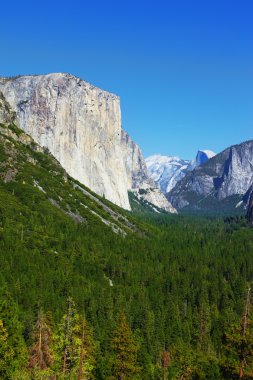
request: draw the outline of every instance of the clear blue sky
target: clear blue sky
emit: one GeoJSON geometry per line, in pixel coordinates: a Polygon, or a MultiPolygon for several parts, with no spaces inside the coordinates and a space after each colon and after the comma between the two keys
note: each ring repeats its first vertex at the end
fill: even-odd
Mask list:
{"type": "Polygon", "coordinates": [[[112,0],[99,1],[93,0],[66,0],[22,1],[13,0],[1,2],[0,67],[0,76],[6,76],[20,74],[59,72],[68,72],[78,76],[102,88],[118,94],[121,98],[123,126],[141,147],[146,156],[155,153],[178,155],[184,158],[193,158],[197,149],[211,149],[217,152],[232,144],[253,138],[253,0],[203,0],[199,1],[189,0],[158,0],[154,1],[112,0]]]}

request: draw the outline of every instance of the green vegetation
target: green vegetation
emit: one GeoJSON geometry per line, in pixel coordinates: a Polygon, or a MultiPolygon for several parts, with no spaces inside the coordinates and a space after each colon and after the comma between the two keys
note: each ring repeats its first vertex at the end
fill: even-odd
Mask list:
{"type": "MultiPolygon", "coordinates": [[[[155,212],[162,214],[166,214],[165,210],[160,208],[157,206],[155,206],[146,200],[141,197],[138,197],[136,193],[131,191],[128,192],[129,199],[131,206],[131,208],[134,214],[146,215],[150,213],[151,211],[152,215],[155,212]]],[[[140,189],[139,192],[140,195],[146,194],[148,192],[144,189],[140,189]]]]}
{"type": "Polygon", "coordinates": [[[222,200],[218,200],[211,195],[204,198],[192,192],[187,192],[187,199],[191,204],[185,207],[181,211],[182,213],[191,215],[193,214],[202,216],[203,214],[211,216],[222,217],[222,216],[239,215],[237,216],[245,215],[244,204],[242,201],[243,197],[238,195],[234,195],[226,198],[222,200]],[[236,208],[235,205],[239,205],[236,208]]]}
{"type": "Polygon", "coordinates": [[[252,379],[253,337],[251,301],[253,270],[253,231],[242,217],[222,219],[184,215],[166,215],[140,211],[133,216],[94,194],[69,177],[55,160],[48,154],[41,152],[34,142],[21,143],[23,133],[16,133],[13,127],[9,135],[2,127],[0,137],[0,327],[0,378],[17,380],[46,379],[131,379],[135,380],[182,379],[252,379]]]}

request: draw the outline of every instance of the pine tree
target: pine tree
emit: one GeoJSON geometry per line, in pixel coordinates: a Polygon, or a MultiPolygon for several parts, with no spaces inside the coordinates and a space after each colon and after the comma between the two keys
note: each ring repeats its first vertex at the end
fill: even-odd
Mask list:
{"type": "Polygon", "coordinates": [[[137,363],[137,359],[138,347],[134,339],[133,333],[127,323],[126,318],[124,314],[120,314],[116,322],[116,327],[114,332],[114,336],[112,342],[112,347],[115,355],[114,360],[113,371],[115,379],[120,380],[131,380],[135,379],[140,370],[140,368],[137,363]]]}
{"type": "Polygon", "coordinates": [[[171,359],[170,360],[170,355],[168,351],[164,350],[162,353],[162,364],[163,376],[163,380],[166,380],[167,373],[167,369],[168,369],[171,359]]]}
{"type": "Polygon", "coordinates": [[[252,317],[250,314],[250,310],[251,288],[248,288],[247,295],[243,315],[240,323],[233,324],[228,330],[225,334],[225,354],[221,364],[226,375],[230,376],[231,378],[248,379],[253,379],[253,322],[252,317]]]}
{"type": "Polygon", "coordinates": [[[93,379],[93,370],[95,366],[95,362],[94,353],[95,348],[93,339],[91,331],[85,318],[79,315],[77,322],[77,326],[78,328],[76,334],[79,341],[77,346],[77,350],[79,354],[78,357],[78,380],[93,379]]]}
{"type": "Polygon", "coordinates": [[[67,312],[63,317],[62,321],[59,325],[58,330],[54,337],[56,358],[56,370],[59,375],[64,378],[71,378],[81,380],[86,380],[93,379],[93,370],[95,366],[94,351],[94,344],[91,331],[85,318],[79,315],[76,311],[74,301],[69,297],[67,312]]]}
{"type": "Polygon", "coordinates": [[[38,315],[36,323],[34,327],[32,337],[33,343],[30,349],[29,367],[35,370],[45,370],[50,368],[52,364],[53,360],[51,349],[51,339],[52,335],[51,324],[49,316],[47,315],[41,310],[38,315]]]}
{"type": "Polygon", "coordinates": [[[210,352],[211,348],[210,337],[211,324],[210,313],[210,308],[208,303],[207,296],[203,295],[205,296],[200,297],[200,301],[199,299],[200,304],[198,309],[197,324],[197,337],[196,341],[197,349],[201,352],[210,352]]]}

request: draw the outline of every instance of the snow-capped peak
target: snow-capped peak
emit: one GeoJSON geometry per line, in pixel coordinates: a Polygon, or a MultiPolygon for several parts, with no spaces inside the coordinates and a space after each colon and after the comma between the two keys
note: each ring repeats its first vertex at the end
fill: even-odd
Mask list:
{"type": "Polygon", "coordinates": [[[206,162],[211,157],[215,156],[215,153],[210,150],[199,150],[197,153],[196,158],[190,161],[188,160],[184,160],[177,156],[167,156],[159,154],[156,154],[146,158],[146,162],[149,173],[151,177],[159,188],[165,193],[169,192],[176,184],[180,180],[190,171],[206,162]]]}
{"type": "Polygon", "coordinates": [[[154,163],[162,163],[173,162],[177,162],[177,161],[181,162],[183,160],[180,157],[176,156],[167,156],[159,154],[155,154],[155,155],[150,156],[147,158],[146,159],[146,163],[150,163],[148,164],[150,165],[154,163]]]}
{"type": "Polygon", "coordinates": [[[177,156],[166,156],[157,154],[147,158],[146,161],[147,167],[149,171],[151,177],[159,188],[165,193],[169,192],[175,185],[179,179],[183,178],[184,172],[189,164],[189,160],[183,160],[177,156]]]}

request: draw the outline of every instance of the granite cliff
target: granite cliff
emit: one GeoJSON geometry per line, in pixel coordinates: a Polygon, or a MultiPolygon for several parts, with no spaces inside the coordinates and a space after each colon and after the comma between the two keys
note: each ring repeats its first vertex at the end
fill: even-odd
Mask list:
{"type": "Polygon", "coordinates": [[[121,136],[121,143],[122,147],[123,159],[125,163],[127,178],[127,186],[128,190],[139,189],[150,185],[151,186],[155,187],[154,181],[150,177],[148,172],[146,163],[140,148],[132,139],[127,132],[122,129],[121,136]]]}
{"type": "MultiPolygon", "coordinates": [[[[98,194],[103,196],[114,203],[126,209],[131,210],[127,191],[147,187],[155,187],[154,183],[149,177],[145,161],[139,147],[134,143],[130,137],[121,127],[121,119],[120,100],[118,96],[102,90],[78,78],[68,74],[58,73],[54,74],[31,76],[23,76],[12,78],[0,78],[0,91],[3,95],[0,100],[6,102],[17,118],[17,125],[35,140],[37,144],[48,149],[53,156],[57,159],[68,174],[79,181],[98,194]]],[[[174,210],[167,199],[161,193],[154,199],[160,208],[166,205],[167,209],[174,210]]]]}
{"type": "Polygon", "coordinates": [[[19,127],[32,137],[40,145],[48,148],[53,155],[70,175],[84,184],[98,194],[103,195],[108,199],[126,209],[130,209],[127,190],[127,178],[125,164],[122,157],[121,140],[121,114],[119,97],[95,87],[86,82],[68,74],[51,74],[38,76],[25,76],[0,80],[0,90],[12,108],[16,113],[19,127]]]}
{"type": "Polygon", "coordinates": [[[0,91],[0,123],[5,124],[11,124],[15,121],[16,117],[15,112],[12,111],[10,106],[7,102],[2,93],[0,91]]]}
{"type": "Polygon", "coordinates": [[[122,128],[122,141],[121,139],[123,158],[125,163],[127,176],[128,190],[134,194],[135,200],[137,202],[141,202],[150,206],[149,209],[160,212],[159,209],[171,213],[176,213],[176,210],[171,204],[162,192],[156,185],[152,178],[151,178],[143,155],[139,147],[126,132],[122,128]]]}
{"type": "Polygon", "coordinates": [[[233,198],[233,207],[238,207],[238,202],[240,199],[243,203],[243,197],[250,187],[253,182],[253,141],[247,141],[237,145],[231,146],[207,161],[202,165],[197,167],[186,175],[167,195],[174,207],[181,209],[185,207],[189,207],[195,209],[201,209],[202,205],[212,208],[216,204],[224,202],[228,198],[233,198]]]}

